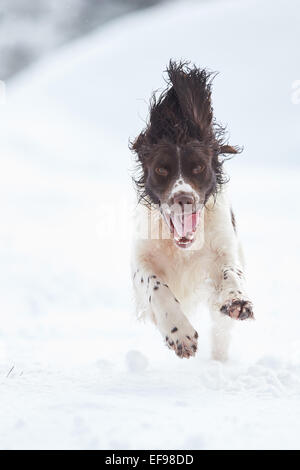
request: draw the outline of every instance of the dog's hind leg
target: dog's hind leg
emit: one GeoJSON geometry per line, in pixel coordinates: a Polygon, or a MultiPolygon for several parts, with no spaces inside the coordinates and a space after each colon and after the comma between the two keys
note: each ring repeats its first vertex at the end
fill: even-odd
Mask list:
{"type": "Polygon", "coordinates": [[[231,335],[231,330],[234,324],[234,322],[228,317],[221,315],[219,310],[217,306],[211,303],[210,310],[212,320],[211,337],[211,355],[214,360],[222,361],[222,362],[228,359],[229,350],[231,335]]]}
{"type": "Polygon", "coordinates": [[[152,319],[162,335],[168,347],[174,350],[177,355],[182,358],[188,358],[195,355],[197,348],[197,341],[198,335],[182,311],[179,300],[175,297],[165,280],[149,270],[139,267],[134,270],[133,275],[133,282],[139,305],[142,299],[142,310],[151,312],[152,319]]]}

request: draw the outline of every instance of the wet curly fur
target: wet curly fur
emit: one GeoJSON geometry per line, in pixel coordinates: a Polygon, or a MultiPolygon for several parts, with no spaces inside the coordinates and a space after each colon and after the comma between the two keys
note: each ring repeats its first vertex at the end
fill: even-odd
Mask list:
{"type": "Polygon", "coordinates": [[[131,149],[137,156],[136,176],[133,178],[140,202],[149,203],[149,195],[145,186],[144,161],[150,156],[155,146],[165,142],[181,145],[185,144],[193,140],[197,140],[213,154],[212,165],[215,175],[215,183],[211,194],[216,194],[223,183],[229,181],[223,170],[225,155],[238,153],[240,149],[226,144],[226,129],[214,120],[211,102],[211,89],[212,81],[216,74],[205,69],[200,69],[188,62],[176,62],[171,60],[167,68],[166,87],[157,98],[155,92],[150,101],[149,120],[147,126],[131,144],[131,149]]]}

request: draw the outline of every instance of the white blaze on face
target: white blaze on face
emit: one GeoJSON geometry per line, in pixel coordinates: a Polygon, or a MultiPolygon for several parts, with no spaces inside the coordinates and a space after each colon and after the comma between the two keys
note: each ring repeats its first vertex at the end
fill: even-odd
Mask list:
{"type": "Polygon", "coordinates": [[[169,194],[169,199],[173,197],[177,194],[175,193],[183,192],[189,194],[191,194],[194,198],[196,203],[199,203],[199,196],[198,194],[189,183],[185,182],[185,181],[181,175],[180,175],[178,179],[175,182],[169,194]]]}

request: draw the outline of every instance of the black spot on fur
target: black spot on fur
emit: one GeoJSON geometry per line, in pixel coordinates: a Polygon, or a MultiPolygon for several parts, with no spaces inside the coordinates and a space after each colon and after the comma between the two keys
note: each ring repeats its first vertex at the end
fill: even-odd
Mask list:
{"type": "Polygon", "coordinates": [[[225,305],[223,305],[220,309],[221,312],[225,314],[229,314],[228,311],[228,307],[225,305]]]}
{"type": "Polygon", "coordinates": [[[198,338],[198,334],[199,333],[195,332],[194,337],[195,338],[197,339],[198,338]]]}
{"type": "Polygon", "coordinates": [[[149,296],[149,303],[151,303],[151,296],[149,296]]]}
{"type": "Polygon", "coordinates": [[[142,284],[144,281],[142,276],[141,281],[142,284]]]}
{"type": "Polygon", "coordinates": [[[154,286],[154,290],[158,290],[160,288],[157,286],[158,285],[154,286]]]}
{"type": "Polygon", "coordinates": [[[168,341],[168,336],[165,337],[166,341],[168,341]]]}
{"type": "Polygon", "coordinates": [[[231,207],[230,211],[231,215],[231,220],[233,228],[235,233],[237,232],[236,227],[236,221],[234,213],[231,207]]]}
{"type": "Polygon", "coordinates": [[[186,335],[186,337],[190,340],[191,339],[190,336],[186,335]]]}
{"type": "Polygon", "coordinates": [[[174,332],[178,331],[178,329],[179,328],[175,327],[171,330],[171,333],[176,333],[174,332]]]}
{"type": "Polygon", "coordinates": [[[178,299],[176,298],[173,299],[178,303],[179,303],[178,299]]]}

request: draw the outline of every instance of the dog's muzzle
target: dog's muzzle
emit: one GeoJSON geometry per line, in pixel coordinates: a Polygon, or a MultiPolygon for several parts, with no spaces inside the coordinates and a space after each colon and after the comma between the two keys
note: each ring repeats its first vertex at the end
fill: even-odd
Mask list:
{"type": "Polygon", "coordinates": [[[192,193],[179,192],[171,197],[167,203],[161,205],[161,211],[166,222],[171,232],[175,242],[180,248],[187,248],[191,246],[195,238],[195,233],[199,224],[200,216],[203,205],[198,202],[192,193]]]}

